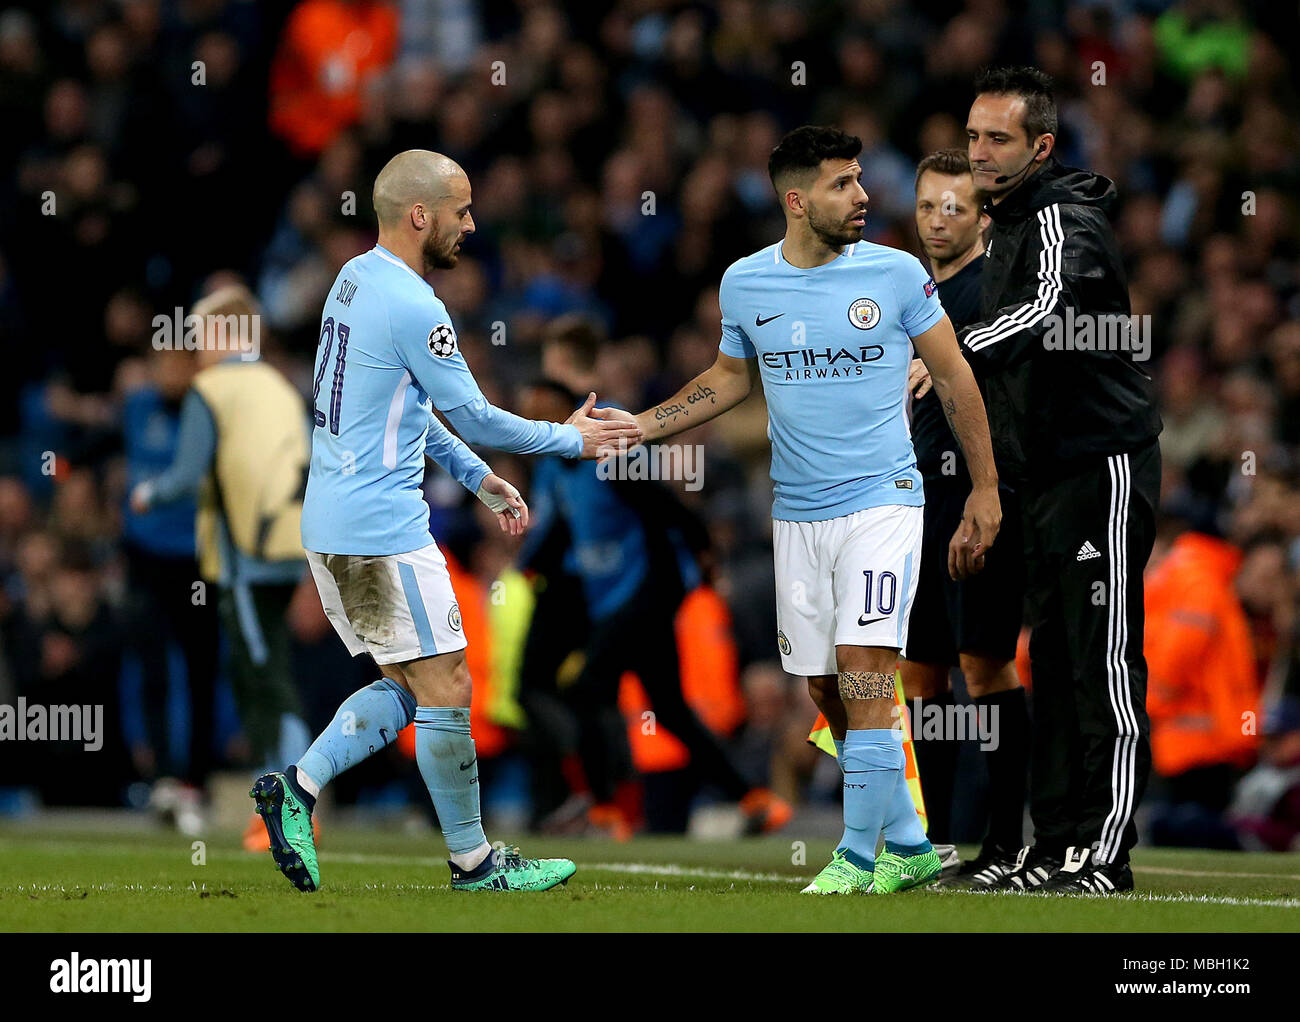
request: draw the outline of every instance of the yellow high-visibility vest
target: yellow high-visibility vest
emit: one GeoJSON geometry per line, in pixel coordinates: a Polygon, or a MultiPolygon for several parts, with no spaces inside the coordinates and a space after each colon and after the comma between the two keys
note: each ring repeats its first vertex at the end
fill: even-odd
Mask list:
{"type": "Polygon", "coordinates": [[[310,456],[305,404],[299,393],[280,372],[263,362],[230,360],[200,370],[191,384],[207,404],[215,423],[217,440],[214,464],[200,491],[196,524],[196,541],[201,576],[210,581],[219,581],[230,566],[223,563],[223,528],[233,546],[244,555],[269,562],[303,559],[299,524],[310,456]]]}

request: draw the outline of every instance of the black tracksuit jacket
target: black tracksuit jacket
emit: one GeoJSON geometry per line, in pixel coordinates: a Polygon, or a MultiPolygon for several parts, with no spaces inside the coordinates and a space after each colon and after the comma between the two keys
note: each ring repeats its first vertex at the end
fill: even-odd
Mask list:
{"type": "Polygon", "coordinates": [[[1151,379],[1127,351],[1048,350],[1045,341],[1054,316],[1065,320],[1067,307],[1073,307],[1074,317],[1130,314],[1126,276],[1108,216],[1117,196],[1114,185],[1108,178],[1050,161],[999,204],[984,207],[993,222],[983,273],[981,321],[959,331],[963,350],[986,387],[986,402],[999,474],[1007,482],[1047,482],[1105,456],[1137,450],[1160,433],[1161,422],[1153,401],[1151,379]]]}

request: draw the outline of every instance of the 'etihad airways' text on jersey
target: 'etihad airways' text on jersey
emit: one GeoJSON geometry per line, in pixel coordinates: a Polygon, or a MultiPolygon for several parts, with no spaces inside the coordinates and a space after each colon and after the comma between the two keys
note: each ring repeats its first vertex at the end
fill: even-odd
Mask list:
{"type": "Polygon", "coordinates": [[[944,315],[935,283],[914,255],[861,241],[846,248],[831,262],[805,270],[784,260],[780,242],[736,262],[724,274],[720,288],[722,331],[720,350],[727,356],[758,359],[768,408],[774,489],[773,518],[794,521],[828,520],[880,505],[923,505],[924,497],[906,420],[906,382],[912,350],[910,339],[933,327],[944,315]]]}

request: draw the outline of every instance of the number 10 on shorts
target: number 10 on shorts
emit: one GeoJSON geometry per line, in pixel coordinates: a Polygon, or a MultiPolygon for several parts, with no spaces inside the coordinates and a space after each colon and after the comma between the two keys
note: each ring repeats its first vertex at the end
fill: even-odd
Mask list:
{"type": "Polygon", "coordinates": [[[872,570],[864,570],[865,581],[864,612],[859,618],[858,625],[864,626],[883,620],[892,614],[895,608],[897,592],[897,578],[893,572],[880,572],[877,581],[872,570]]]}

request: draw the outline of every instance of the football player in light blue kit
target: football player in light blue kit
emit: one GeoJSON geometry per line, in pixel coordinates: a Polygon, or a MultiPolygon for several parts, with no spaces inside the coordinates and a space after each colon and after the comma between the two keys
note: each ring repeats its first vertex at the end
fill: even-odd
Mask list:
{"type": "Polygon", "coordinates": [[[518,492],[441,424],[431,409],[440,410],[466,441],[517,453],[593,457],[620,440],[640,440],[639,427],[588,417],[595,394],[563,424],[522,419],[493,406],[483,397],[459,349],[450,316],[423,276],[432,269],[454,267],[464,238],[473,231],[470,184],[463,170],[446,156],[415,149],[394,157],[375,178],[374,205],[379,223],[379,244],[342,267],[325,304],[315,365],[312,457],[302,516],[302,541],[326,614],[352,655],[370,652],[385,677],[348,697],[327,729],[296,764],[258,779],[251,793],[268,829],[273,856],[282,873],[302,891],[317,890],[320,880],[310,817],[320,792],[335,776],[395,740],[398,731],[415,721],[418,768],[429,789],[449,850],[452,885],[457,890],[543,890],[567,881],[576,869],[568,859],[525,859],[515,849],[493,852],[481,825],[476,754],[470,731],[471,680],[466,666],[460,614],[443,556],[430,536],[422,486],[427,455],[498,514],[501,527],[515,536],[527,525],[527,507],[518,492]]]}
{"type": "Polygon", "coordinates": [[[804,891],[808,893],[891,893],[935,880],[943,868],[924,833],[904,777],[904,755],[894,713],[894,673],[919,569],[923,492],[907,426],[905,398],[912,347],[923,360],[971,469],[973,488],[949,550],[950,571],[964,575],[978,569],[1000,526],[1000,509],[987,420],[980,394],[929,276],[913,255],[861,241],[868,198],[859,182],[861,141],[831,127],[803,127],[788,134],[770,155],[769,171],[788,224],[784,240],[732,264],[721,281],[722,337],[717,361],[670,400],[634,417],[610,408],[592,414],[638,422],[650,443],[706,422],[741,402],[761,377],[769,413],[779,647],[785,670],[808,677],[811,696],[830,724],[844,775],[844,834],[829,864],[804,891]],[[877,860],[876,845],[883,831],[886,848],[877,860]]]}

